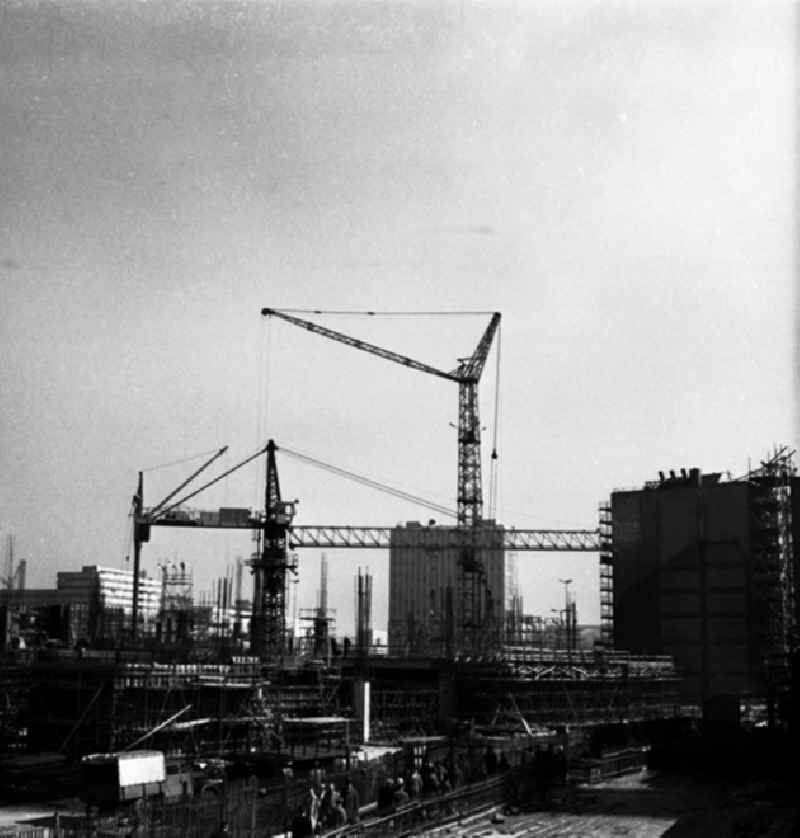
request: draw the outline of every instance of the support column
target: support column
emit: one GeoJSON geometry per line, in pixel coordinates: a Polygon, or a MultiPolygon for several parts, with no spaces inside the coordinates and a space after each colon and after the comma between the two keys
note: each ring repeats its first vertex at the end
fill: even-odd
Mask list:
{"type": "Polygon", "coordinates": [[[134,497],[134,547],[133,580],[132,625],[132,639],[136,641],[138,628],[140,560],[142,541],[147,540],[142,537],[140,520],[143,512],[143,472],[139,471],[138,476],[138,482],[137,491],[134,497]]]}

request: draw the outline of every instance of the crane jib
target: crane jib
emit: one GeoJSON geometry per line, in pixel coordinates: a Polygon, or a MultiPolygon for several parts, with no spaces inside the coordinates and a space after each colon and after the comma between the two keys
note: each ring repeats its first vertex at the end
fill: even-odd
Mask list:
{"type": "Polygon", "coordinates": [[[460,379],[458,375],[440,370],[432,366],[376,345],[371,344],[356,338],[307,320],[290,315],[274,309],[264,308],[261,312],[263,316],[269,316],[276,317],[313,333],[375,355],[384,359],[439,377],[458,383],[460,379]]]}

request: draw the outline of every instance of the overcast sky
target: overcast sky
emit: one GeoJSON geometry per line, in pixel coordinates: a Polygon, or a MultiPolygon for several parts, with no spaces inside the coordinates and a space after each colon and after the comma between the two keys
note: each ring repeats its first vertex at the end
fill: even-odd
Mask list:
{"type": "MultiPolygon", "coordinates": [[[[5,2],[0,7],[0,273],[3,362],[0,366],[0,525],[29,563],[29,586],[53,586],[56,571],[93,563],[123,567],[137,472],[230,444],[224,467],[250,455],[265,438],[444,503],[455,505],[457,387],[260,317],[260,308],[502,311],[499,520],[518,527],[595,527],[597,504],[616,486],[639,485],[662,469],[694,466],[740,473],[775,442],[796,442],[792,427],[795,132],[794,8],[788,3],[430,2],[5,2]]],[[[298,523],[392,524],[430,513],[281,458],[283,496],[301,499],[298,523]]],[[[449,370],[473,350],[489,317],[406,319],[322,318],[324,323],[449,370]]],[[[526,610],[546,614],[561,603],[560,577],[575,578],[580,619],[598,621],[597,556],[520,555],[526,610]]],[[[158,531],[144,550],[143,565],[151,574],[163,559],[187,561],[201,590],[251,545],[245,536],[158,531]]],[[[354,569],[369,564],[375,573],[375,622],[386,621],[386,556],[331,552],[331,598],[342,630],[352,626],[354,569]]],[[[262,505],[257,468],[211,492],[201,505],[262,505]]],[[[200,461],[146,471],[145,502],[156,502],[200,461]]],[[[300,607],[314,606],[320,554],[301,554],[300,607]]],[[[482,384],[483,419],[493,435],[494,354],[482,384]]]]}

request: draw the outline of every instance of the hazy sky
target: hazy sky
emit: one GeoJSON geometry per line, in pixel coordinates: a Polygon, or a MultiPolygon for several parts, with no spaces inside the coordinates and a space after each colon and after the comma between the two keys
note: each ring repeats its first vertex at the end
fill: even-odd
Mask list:
{"type": "MultiPolygon", "coordinates": [[[[3,362],[0,366],[0,524],[29,562],[29,585],[53,586],[56,570],[92,563],[123,566],[136,473],[229,443],[225,467],[252,453],[265,438],[451,505],[455,504],[457,387],[260,317],[261,306],[341,309],[502,311],[499,520],[520,527],[596,526],[596,505],[616,486],[639,485],[662,469],[690,466],[740,473],[775,442],[792,442],[795,103],[794,10],[790,3],[430,2],[46,2],[3,0],[0,7],[0,269],[3,362]]],[[[282,492],[301,501],[298,523],[384,523],[427,518],[429,513],[281,458],[282,492]]],[[[449,370],[473,350],[488,318],[368,320],[338,316],[325,323],[449,370]]],[[[527,610],[544,614],[561,603],[560,575],[575,578],[581,620],[598,620],[596,556],[520,555],[527,610]]],[[[248,537],[159,530],[143,553],[146,570],[165,558],[189,562],[200,589],[250,547],[248,537]]],[[[386,620],[386,555],[331,553],[332,598],[342,629],[352,625],[352,574],[368,563],[376,574],[376,621],[386,620]]],[[[205,498],[206,505],[261,505],[258,470],[251,468],[205,498]]],[[[146,472],[146,502],[156,502],[196,463],[146,472]]],[[[313,607],[320,554],[301,555],[300,607],[313,607]]],[[[483,381],[483,418],[492,434],[494,355],[483,381]]]]}

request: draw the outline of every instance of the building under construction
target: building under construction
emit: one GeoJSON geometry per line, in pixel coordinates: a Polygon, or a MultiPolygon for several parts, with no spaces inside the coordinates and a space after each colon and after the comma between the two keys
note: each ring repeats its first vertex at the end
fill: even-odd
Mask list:
{"type": "Polygon", "coordinates": [[[609,505],[601,509],[601,593],[605,631],[612,627],[614,645],[638,654],[671,654],[681,674],[682,698],[699,703],[724,694],[765,699],[777,692],[786,681],[790,644],[798,613],[798,552],[794,546],[800,543],[800,483],[791,453],[782,448],[739,479],[718,473],[704,474],[696,468],[663,474],[640,489],[614,491],[609,505]]]}
{"type": "MultiPolygon", "coordinates": [[[[65,636],[64,648],[12,649],[4,659],[2,725],[7,747],[23,751],[55,748],[73,756],[146,744],[177,756],[222,758],[279,765],[296,756],[337,759],[364,742],[392,743],[407,735],[454,733],[465,728],[529,738],[535,729],[620,725],[632,720],[671,718],[717,694],[773,692],[782,679],[796,610],[793,511],[800,509],[791,457],[782,451],[736,482],[695,470],[612,496],[598,530],[528,530],[502,526],[493,519],[493,493],[484,519],[478,384],[501,317],[494,312],[473,354],[459,359],[456,371],[441,370],[284,313],[265,308],[262,313],[458,386],[457,510],[438,509],[456,520],[454,527],[412,523],[397,527],[296,524],[297,501],[282,499],[276,455],[279,451],[385,491],[388,487],[278,446],[273,441],[196,490],[186,486],[227,450],[221,449],[158,504],[145,506],[142,471],[133,500],[133,561],[130,573],[93,567],[59,577],[65,607],[87,606],[85,637],[65,636]],[[372,644],[372,578],[358,572],[355,640],[335,637],[335,614],[327,598],[327,562],[323,562],[318,607],[288,617],[287,592],[299,566],[297,550],[386,549],[390,556],[388,655],[377,655],[372,644]],[[149,580],[141,571],[141,552],[155,527],[249,531],[253,536],[251,620],[246,625],[240,561],[234,582],[228,571],[208,598],[196,604],[184,571],[162,570],[161,579],[149,580]],[[567,598],[562,619],[546,621],[524,614],[522,597],[505,557],[525,551],[600,553],[602,636],[582,644],[574,601],[567,598]],[[195,496],[261,455],[266,458],[263,508],[194,509],[186,504],[195,496]]],[[[419,502],[419,498],[389,488],[390,493],[419,502]]]]}
{"type": "MultiPolygon", "coordinates": [[[[470,593],[464,589],[461,549],[454,544],[455,527],[430,525],[424,526],[416,522],[409,522],[405,526],[394,528],[391,533],[389,594],[388,641],[390,654],[449,657],[462,650],[467,634],[464,629],[466,619],[465,599],[470,593]]],[[[484,648],[498,649],[502,643],[505,612],[505,585],[506,579],[503,528],[491,522],[483,522],[489,543],[479,550],[477,559],[481,563],[484,577],[484,594],[480,601],[481,612],[473,615],[483,629],[484,648]]]]}

